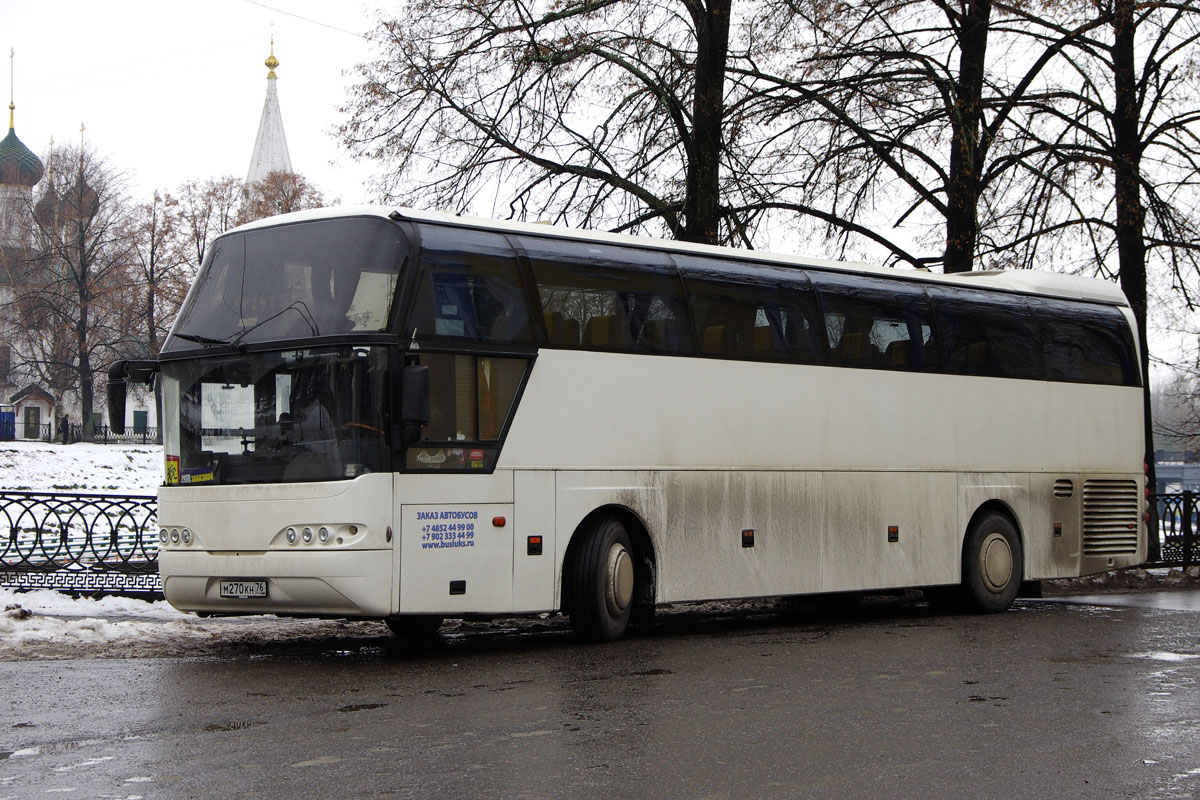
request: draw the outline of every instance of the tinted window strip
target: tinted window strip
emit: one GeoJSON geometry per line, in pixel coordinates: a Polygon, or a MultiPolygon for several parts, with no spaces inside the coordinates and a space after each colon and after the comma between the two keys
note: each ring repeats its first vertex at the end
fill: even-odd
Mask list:
{"type": "Polygon", "coordinates": [[[754,362],[802,364],[1105,385],[1141,386],[1133,334],[1118,305],[1092,300],[1075,300],[996,288],[934,284],[906,276],[883,276],[730,257],[527,234],[509,234],[505,237],[519,263],[536,347],[699,357],[754,362]],[[618,318],[631,308],[581,317],[578,336],[556,336],[538,285],[539,263],[543,272],[602,278],[590,287],[585,280],[569,280],[561,287],[546,281],[541,286],[600,293],[620,293],[621,283],[631,287],[626,294],[660,301],[669,314],[670,341],[652,347],[645,332],[649,319],[641,319],[641,326],[618,318]],[[812,296],[816,317],[809,332],[826,345],[821,355],[789,358],[778,344],[757,350],[753,337],[777,336],[778,326],[760,324],[766,307],[788,305],[788,297],[812,296]],[[696,298],[714,293],[722,284],[759,304],[759,330],[732,336],[721,324],[706,325],[696,298]],[[871,323],[873,329],[856,331],[870,345],[861,358],[848,358],[849,345],[837,354],[831,344],[846,331],[830,330],[838,314],[856,306],[860,314],[873,307],[875,316],[861,316],[856,324],[871,323]],[[1080,346],[1087,352],[1108,348],[1114,358],[1065,360],[1053,352],[1056,325],[1061,339],[1063,328],[1073,326],[1091,339],[1080,346]],[[592,328],[616,325],[611,335],[586,334],[582,325],[593,317],[613,317],[592,328]],[[744,282],[746,267],[758,267],[772,279],[750,285],[744,282]],[[603,264],[587,261],[588,246],[607,255],[603,264]],[[541,257],[557,249],[575,257],[564,260],[541,257]],[[691,259],[697,269],[679,266],[691,259]],[[958,344],[960,352],[950,353],[946,348],[958,344]],[[908,298],[905,303],[894,303],[896,295],[908,298]],[[879,334],[889,326],[896,335],[879,334]]]}

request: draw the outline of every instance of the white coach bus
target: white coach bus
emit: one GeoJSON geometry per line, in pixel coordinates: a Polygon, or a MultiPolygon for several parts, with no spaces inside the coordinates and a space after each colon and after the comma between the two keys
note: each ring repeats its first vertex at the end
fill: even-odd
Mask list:
{"type": "Polygon", "coordinates": [[[406,210],[344,209],[285,215],[238,228],[214,242],[161,353],[153,362],[120,362],[110,369],[110,413],[122,421],[125,383],[158,374],[162,389],[166,479],[158,494],[159,561],[166,598],[180,610],[217,614],[265,613],[384,619],[399,634],[432,633],[444,618],[564,611],[582,638],[610,641],[664,603],[937,586],[978,611],[1007,609],[1024,581],[1075,576],[1141,563],[1145,556],[1142,396],[1134,322],[1124,296],[1107,282],[1027,271],[941,275],[406,210]]]}

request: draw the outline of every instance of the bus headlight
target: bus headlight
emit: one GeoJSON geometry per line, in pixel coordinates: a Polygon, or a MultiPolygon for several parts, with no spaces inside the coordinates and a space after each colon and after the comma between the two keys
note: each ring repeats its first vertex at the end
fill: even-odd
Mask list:
{"type": "Polygon", "coordinates": [[[318,536],[320,543],[325,544],[329,541],[330,535],[329,529],[325,527],[321,527],[318,532],[318,536]]]}
{"type": "Polygon", "coordinates": [[[311,528],[305,527],[302,533],[302,538],[305,544],[311,543],[313,538],[313,532],[311,528]]]}
{"type": "Polygon", "coordinates": [[[180,540],[180,534],[178,529],[172,529],[170,533],[170,540],[172,544],[178,544],[180,540]]]}
{"type": "Polygon", "coordinates": [[[165,528],[159,530],[159,539],[161,544],[167,544],[169,536],[168,532],[165,528]]]}
{"type": "Polygon", "coordinates": [[[297,540],[297,532],[294,527],[290,527],[286,530],[285,537],[289,544],[295,544],[297,540]]]}
{"type": "Polygon", "coordinates": [[[190,530],[186,528],[182,530],[181,537],[182,543],[185,545],[190,545],[192,540],[192,534],[190,530]]]}

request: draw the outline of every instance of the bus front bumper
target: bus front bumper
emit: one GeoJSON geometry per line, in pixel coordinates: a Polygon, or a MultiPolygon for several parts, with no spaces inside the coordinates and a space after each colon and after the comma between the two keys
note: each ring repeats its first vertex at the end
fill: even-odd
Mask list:
{"type": "Polygon", "coordinates": [[[180,611],[221,614],[273,614],[382,618],[392,613],[392,559],[390,550],[355,550],[319,553],[272,551],[252,555],[242,552],[228,554],[163,550],[160,554],[160,569],[163,575],[163,591],[168,602],[180,611]],[[237,583],[239,590],[265,588],[265,596],[223,597],[222,583],[227,590],[237,583]]]}

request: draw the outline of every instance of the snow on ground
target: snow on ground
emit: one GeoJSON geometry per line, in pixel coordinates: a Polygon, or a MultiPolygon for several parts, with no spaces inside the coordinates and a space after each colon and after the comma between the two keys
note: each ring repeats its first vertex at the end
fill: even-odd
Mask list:
{"type": "Polygon", "coordinates": [[[165,601],[151,602],[128,598],[76,599],[48,590],[21,593],[0,588],[0,655],[2,661],[148,657],[177,657],[187,655],[209,655],[219,651],[256,649],[279,640],[388,636],[386,628],[378,623],[280,619],[269,616],[205,619],[174,610],[165,601]]]}
{"type": "Polygon", "coordinates": [[[68,445],[33,442],[0,442],[0,489],[9,490],[86,492],[153,495],[161,482],[164,471],[161,445],[113,445],[78,443],[68,445]]]}

